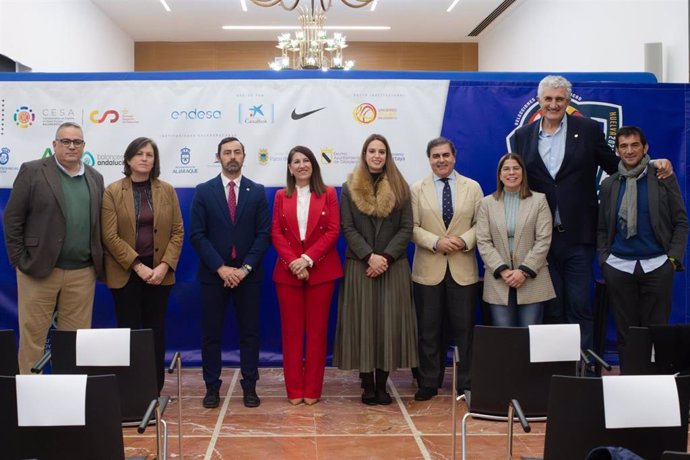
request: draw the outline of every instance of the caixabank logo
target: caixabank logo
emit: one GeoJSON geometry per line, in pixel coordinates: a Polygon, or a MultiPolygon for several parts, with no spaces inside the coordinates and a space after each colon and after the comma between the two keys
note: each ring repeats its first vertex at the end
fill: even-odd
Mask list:
{"type": "MultiPolygon", "coordinates": [[[[586,117],[598,122],[599,123],[606,138],[608,145],[613,149],[615,146],[615,136],[617,131],[623,124],[623,107],[620,105],[602,101],[583,101],[581,97],[573,92],[570,103],[566,110],[567,115],[586,117]]],[[[527,101],[516,115],[514,123],[515,127],[506,138],[506,147],[510,152],[512,139],[517,129],[538,120],[542,118],[542,111],[537,100],[533,97],[527,101]]]]}

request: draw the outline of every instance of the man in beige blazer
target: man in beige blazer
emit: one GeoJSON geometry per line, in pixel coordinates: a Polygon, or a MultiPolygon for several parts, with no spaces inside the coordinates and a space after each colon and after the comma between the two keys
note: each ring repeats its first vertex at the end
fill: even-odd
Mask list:
{"type": "Polygon", "coordinates": [[[445,370],[446,342],[444,338],[444,328],[447,323],[454,343],[458,346],[460,358],[456,390],[460,393],[470,387],[469,375],[472,337],[478,291],[478,270],[475,252],[476,241],[474,227],[479,204],[484,196],[479,183],[457,173],[454,169],[456,157],[455,147],[450,140],[440,137],[430,141],[427,146],[427,153],[432,171],[431,175],[414,184],[411,188],[411,199],[413,211],[413,241],[416,245],[413,263],[412,276],[418,322],[419,358],[418,379],[419,389],[415,395],[415,400],[424,401],[436,395],[445,370]]]}

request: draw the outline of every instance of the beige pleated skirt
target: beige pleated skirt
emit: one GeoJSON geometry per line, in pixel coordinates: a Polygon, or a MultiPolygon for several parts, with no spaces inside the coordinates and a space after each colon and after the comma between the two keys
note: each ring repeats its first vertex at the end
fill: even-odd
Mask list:
{"type": "Polygon", "coordinates": [[[405,259],[394,262],[384,274],[376,278],[370,278],[366,276],[367,265],[361,261],[346,259],[343,282],[340,287],[337,325],[333,357],[333,365],[345,370],[357,369],[361,372],[371,372],[375,369],[390,371],[400,368],[417,367],[417,353],[416,315],[413,305],[409,263],[405,259]]]}

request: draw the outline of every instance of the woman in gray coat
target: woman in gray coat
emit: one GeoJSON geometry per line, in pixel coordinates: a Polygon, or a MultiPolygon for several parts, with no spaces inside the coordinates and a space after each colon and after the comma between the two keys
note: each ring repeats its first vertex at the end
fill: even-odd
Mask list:
{"type": "Polygon", "coordinates": [[[483,298],[490,306],[493,324],[497,326],[525,326],[542,323],[543,303],[555,297],[546,259],[550,246],[552,230],[551,212],[544,194],[530,191],[527,180],[527,175],[522,157],[514,153],[508,153],[499,160],[497,175],[497,190],[482,200],[478,213],[476,227],[477,245],[485,266],[483,298]]]}
{"type": "Polygon", "coordinates": [[[362,380],[363,393],[362,402],[369,405],[389,404],[393,401],[385,389],[389,371],[404,367],[417,366],[416,319],[411,293],[410,269],[406,254],[406,248],[411,238],[413,226],[409,187],[394,163],[387,140],[382,135],[372,134],[364,143],[359,164],[342,187],[340,214],[341,226],[347,245],[344,279],[339,292],[339,306],[333,364],[342,369],[359,369],[362,380]]]}

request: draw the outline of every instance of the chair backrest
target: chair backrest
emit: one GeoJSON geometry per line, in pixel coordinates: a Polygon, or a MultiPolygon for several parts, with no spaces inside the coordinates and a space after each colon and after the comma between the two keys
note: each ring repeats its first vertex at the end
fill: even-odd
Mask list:
{"type": "Polygon", "coordinates": [[[649,327],[630,327],[625,352],[625,356],[621,357],[621,375],[673,374],[680,372],[686,375],[690,369],[690,324],[674,324],[672,325],[660,325],[649,327]],[[655,362],[651,361],[653,343],[655,351],[655,362]]]}
{"type": "Polygon", "coordinates": [[[496,415],[506,415],[510,399],[518,399],[526,417],[546,416],[550,380],[552,375],[576,375],[576,362],[558,362],[530,363],[530,343],[528,328],[520,328],[475,326],[471,372],[471,390],[470,411],[496,415]]]}
{"type": "Polygon", "coordinates": [[[154,350],[153,332],[149,329],[131,331],[130,354],[130,366],[126,367],[96,366],[76,366],[76,331],[52,331],[52,373],[57,374],[80,374],[95,375],[112,374],[116,375],[119,389],[122,418],[122,422],[128,422],[141,420],[150,402],[158,396],[154,350]]]}
{"type": "Polygon", "coordinates": [[[17,353],[16,338],[14,330],[0,330],[0,375],[12,376],[18,374],[18,366],[17,353]]]}
{"type": "Polygon", "coordinates": [[[553,376],[551,386],[545,440],[544,460],[555,460],[584,459],[593,448],[600,446],[621,446],[646,459],[659,459],[665,450],[686,450],[688,438],[688,419],[687,415],[690,393],[690,376],[676,377],[681,413],[681,427],[631,428],[605,429],[605,423],[602,378],[592,378],[553,376]]]}
{"type": "Polygon", "coordinates": [[[87,377],[85,426],[23,427],[18,426],[17,415],[16,381],[14,376],[0,376],[0,449],[2,458],[10,460],[33,458],[44,460],[59,459],[91,460],[95,458],[107,460],[124,459],[124,449],[116,377],[112,375],[87,377]]]}

